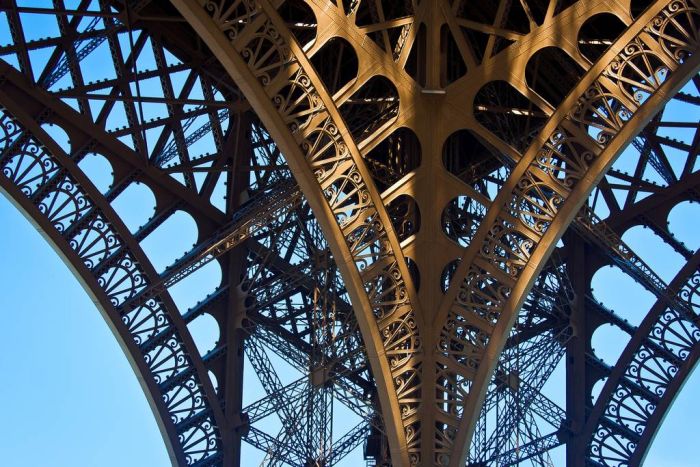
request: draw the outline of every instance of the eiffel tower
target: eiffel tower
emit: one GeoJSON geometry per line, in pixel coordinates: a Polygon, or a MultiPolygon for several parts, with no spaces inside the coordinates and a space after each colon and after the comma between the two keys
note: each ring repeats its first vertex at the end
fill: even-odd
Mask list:
{"type": "Polygon", "coordinates": [[[700,357],[700,254],[682,241],[669,220],[673,209],[700,201],[700,54],[700,2],[694,0],[208,0],[0,0],[0,186],[72,268],[115,333],[143,386],[175,466],[253,466],[241,452],[255,451],[264,466],[331,467],[350,455],[368,466],[612,466],[640,465],[667,411],[700,357]],[[654,298],[654,305],[629,318],[593,293],[594,274],[609,265],[654,298]],[[672,277],[663,277],[652,257],[635,250],[622,235],[642,225],[684,264],[672,277]],[[193,306],[184,307],[173,297],[174,288],[213,268],[220,274],[193,306]],[[614,329],[624,345],[614,358],[604,359],[594,343],[600,329],[614,329]],[[144,245],[155,237],[165,249],[179,248],[167,266],[160,266],[144,245]],[[181,256],[183,233],[172,227],[177,217],[196,225],[196,236],[181,256]],[[203,349],[192,327],[212,322],[213,345],[203,349]],[[129,220],[129,209],[151,203],[154,210],[138,225],[129,220]]]}

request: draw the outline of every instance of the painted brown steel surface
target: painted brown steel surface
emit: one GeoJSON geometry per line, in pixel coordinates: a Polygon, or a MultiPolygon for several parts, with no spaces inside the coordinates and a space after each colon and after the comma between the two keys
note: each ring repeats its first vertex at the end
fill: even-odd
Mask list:
{"type": "MultiPolygon", "coordinates": [[[[524,304],[535,293],[565,294],[564,289],[546,291],[542,281],[557,243],[575,216],[620,152],[642,132],[654,132],[656,114],[698,70],[698,4],[692,0],[641,2],[490,2],[471,6],[458,2],[351,2],[239,0],[173,1],[173,5],[147,2],[100,12],[109,27],[101,40],[109,44],[118,72],[110,99],[124,103],[128,128],[102,132],[109,109],[95,116],[89,105],[98,95],[80,75],[81,45],[55,56],[38,79],[32,73],[31,44],[22,41],[18,6],[6,5],[19,71],[3,64],[6,121],[5,184],[12,197],[29,199],[39,210],[25,209],[37,223],[53,222],[51,237],[61,251],[66,240],[82,259],[79,273],[100,300],[110,320],[153,325],[136,337],[115,325],[130,354],[146,384],[157,411],[178,463],[237,463],[241,438],[291,464],[334,463],[330,435],[322,434],[329,414],[320,408],[310,425],[325,441],[294,434],[299,423],[278,392],[285,390],[272,374],[263,377],[268,398],[244,411],[231,374],[240,379],[243,347],[262,375],[267,360],[257,341],[280,339],[311,359],[310,381],[325,380],[314,365],[333,365],[333,384],[369,384],[378,402],[367,406],[379,420],[350,431],[332,446],[341,453],[372,426],[388,446],[392,465],[464,465],[472,454],[473,435],[496,386],[507,382],[525,406],[547,405],[520,375],[498,373],[524,304]],[[331,254],[308,253],[313,269],[301,269],[278,256],[276,270],[286,269],[278,296],[240,279],[268,244],[247,242],[257,231],[247,232],[215,256],[230,270],[212,303],[224,296],[238,312],[211,305],[228,338],[210,355],[198,355],[185,324],[209,305],[181,317],[171,300],[137,243],[180,207],[195,218],[199,229],[198,245],[167,274],[183,276],[205,264],[195,254],[213,243],[230,218],[268,205],[247,193],[273,193],[284,183],[273,177],[258,186],[251,180],[268,170],[292,173],[304,196],[250,221],[265,237],[264,217],[277,236],[286,231],[286,218],[314,219],[331,254]],[[321,280],[335,305],[347,293],[355,323],[347,323],[370,378],[346,375],[354,360],[315,358],[302,337],[286,334],[283,324],[263,339],[256,328],[273,325],[274,316],[256,315],[256,327],[247,324],[258,309],[301,287],[317,302],[321,280]],[[72,158],[99,147],[117,165],[117,190],[103,198],[75,166],[62,166],[47,134],[31,145],[21,126],[70,119],[79,114],[99,138],[65,127],[72,139],[85,145],[72,158]],[[131,235],[108,204],[131,180],[141,180],[156,191],[159,207],[149,226],[131,235]],[[129,31],[133,22],[149,33],[131,43],[136,50],[151,40],[158,69],[138,71],[133,60],[121,53],[115,31],[129,31]],[[278,167],[258,169],[250,165],[256,154],[244,141],[264,126],[271,144],[285,158],[278,167]],[[17,88],[36,99],[76,99],[75,111],[57,102],[38,115],[23,116],[12,95],[17,88]],[[184,89],[203,82],[203,101],[177,96],[167,73],[190,66],[195,70],[184,89]],[[131,89],[132,73],[160,78],[159,97],[147,98],[131,89]],[[275,406],[283,421],[278,439],[251,426],[275,406]],[[219,173],[229,181],[225,215],[209,204],[219,173]],[[165,104],[168,116],[157,125],[144,121],[142,106],[150,100],[165,104]],[[212,134],[216,153],[192,158],[190,153],[201,134],[212,134]],[[177,363],[162,376],[160,354],[167,349],[177,363]],[[226,381],[226,401],[217,393],[206,372],[226,381]],[[76,90],[52,89],[60,76],[70,75],[76,90]],[[145,132],[164,123],[166,129],[150,147],[145,132]],[[197,113],[209,119],[198,134],[189,129],[197,113]],[[182,65],[169,65],[164,44],[184,59],[182,65]],[[171,34],[157,18],[170,20],[186,34],[171,34]],[[615,33],[590,27],[602,18],[615,33]],[[114,137],[131,138],[133,148],[127,148],[114,137]],[[181,173],[182,184],[173,181],[168,174],[181,173]],[[221,364],[223,353],[237,369],[221,364]],[[322,279],[324,268],[336,279],[322,279]]],[[[564,441],[591,464],[638,464],[670,400],[662,390],[628,434],[619,419],[613,430],[606,421],[625,403],[601,398],[585,424],[587,431],[568,433],[563,420],[555,436],[533,439],[522,451],[533,459],[564,441]],[[600,453],[625,435],[631,441],[613,456],[600,453]]],[[[621,208],[606,221],[617,232],[639,215],[658,227],[651,205],[668,201],[651,199],[621,208]]],[[[663,384],[675,392],[698,356],[690,343],[675,368],[663,384]]],[[[649,287],[660,292],[672,312],[694,313],[662,282],[655,286],[649,270],[649,287]]],[[[659,198],[696,189],[694,180],[672,181],[659,198]]],[[[62,35],[95,34],[82,32],[55,6],[62,35]]],[[[329,402],[322,384],[315,383],[306,395],[320,407],[329,402]]],[[[612,255],[624,247],[617,236],[596,246],[612,255]]],[[[655,229],[690,261],[692,255],[661,227],[655,229]]],[[[634,352],[628,349],[613,370],[618,377],[634,352]]],[[[525,423],[514,414],[503,416],[503,427],[525,423]]],[[[633,273],[643,274],[631,255],[621,256],[633,273]]],[[[515,463],[508,450],[489,461],[515,463]]],[[[317,345],[329,337],[313,325],[317,345]]],[[[296,402],[303,392],[297,386],[288,389],[296,402]]],[[[675,143],[691,157],[698,148],[675,143]]],[[[658,147],[663,137],[641,134],[658,147]]],[[[609,380],[605,395],[617,396],[609,380]]],[[[659,171],[665,174],[664,161],[654,160],[659,171]]],[[[665,336],[658,345],[674,345],[665,336]]]]}

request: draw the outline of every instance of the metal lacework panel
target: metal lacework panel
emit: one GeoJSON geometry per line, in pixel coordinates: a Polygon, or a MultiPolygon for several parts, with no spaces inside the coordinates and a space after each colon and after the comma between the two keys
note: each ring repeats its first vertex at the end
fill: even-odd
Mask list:
{"type": "Polygon", "coordinates": [[[669,75],[694,52],[698,45],[700,11],[691,1],[677,0],[668,3],[611,62],[579,99],[577,103],[548,138],[517,183],[511,197],[499,208],[499,214],[493,224],[479,227],[487,234],[461,283],[438,341],[437,385],[445,394],[437,403],[443,425],[435,440],[435,464],[446,465],[452,453],[459,451],[460,447],[452,445],[460,425],[463,408],[469,397],[474,375],[502,310],[531,255],[573,189],[599,155],[669,75]]]}
{"type": "Polygon", "coordinates": [[[119,313],[124,326],[135,343],[161,392],[164,404],[177,431],[181,448],[188,464],[210,464],[219,458],[220,441],[206,397],[200,387],[194,367],[177,332],[160,301],[154,298],[130,311],[122,305],[145,288],[150,281],[120,235],[69,172],[27,131],[0,106],[0,165],[5,183],[13,184],[26,196],[81,259],[86,269],[96,280],[104,294],[119,313]]]}
{"type": "Polygon", "coordinates": [[[592,465],[628,466],[634,454],[650,419],[663,399],[675,397],[675,391],[666,391],[676,378],[687,376],[687,368],[683,371],[700,340],[700,329],[697,323],[700,299],[700,274],[697,270],[690,273],[677,296],[688,309],[684,311],[671,307],[662,307],[652,316],[646,319],[651,321],[647,329],[638,331],[645,334],[637,345],[604,405],[604,410],[594,430],[589,444],[587,460],[592,465]]]}
{"type": "Polygon", "coordinates": [[[202,2],[205,9],[245,62],[262,87],[296,140],[318,182],[333,213],[362,279],[387,356],[398,401],[411,464],[420,463],[420,424],[418,417],[421,394],[421,345],[414,313],[405,281],[398,266],[398,260],[368,188],[369,182],[363,176],[348,146],[354,143],[339,130],[317,90],[317,86],[305,71],[287,41],[289,36],[276,21],[257,2],[250,0],[212,0],[202,2]]]}

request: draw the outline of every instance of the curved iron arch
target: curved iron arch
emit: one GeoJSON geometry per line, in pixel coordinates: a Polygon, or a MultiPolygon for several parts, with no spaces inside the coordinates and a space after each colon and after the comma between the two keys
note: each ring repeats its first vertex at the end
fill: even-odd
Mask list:
{"type": "MultiPolygon", "coordinates": [[[[406,277],[405,272],[407,272],[403,269],[406,269],[403,261],[397,261],[402,258],[401,257],[402,255],[401,248],[398,248],[395,252],[397,260],[396,263],[399,270],[400,270],[403,275],[402,277],[404,278],[406,277]]],[[[649,109],[645,108],[647,112],[652,112],[651,108],[655,106],[651,104],[651,103],[655,101],[660,101],[663,100],[662,97],[655,99],[656,95],[653,96],[648,98],[648,101],[643,105],[647,105],[648,108],[649,109]]],[[[431,443],[435,442],[433,433],[427,433],[427,430],[423,430],[422,434],[422,438],[425,442],[426,439],[429,443],[431,443]]],[[[673,85],[669,84],[670,79],[667,79],[665,84],[662,86],[666,86],[662,88],[659,88],[662,90],[656,92],[666,92],[670,93],[672,91],[669,89],[673,87],[673,85]]],[[[363,167],[361,161],[359,161],[357,151],[354,151],[353,155],[353,159],[355,163],[358,163],[359,167],[363,167]]],[[[409,423],[413,424],[412,429],[420,425],[418,425],[422,421],[415,422],[417,417],[412,418],[414,419],[410,419],[408,423],[409,423]]],[[[328,222],[333,222],[329,219],[332,219],[333,215],[333,213],[329,212],[327,208],[324,215],[328,217],[328,222]]],[[[308,183],[313,184],[314,182],[313,178],[313,174],[311,174],[307,172],[306,177],[309,180],[308,183]]],[[[629,96],[626,99],[624,98],[621,100],[626,101],[622,104],[628,104],[633,103],[628,107],[633,107],[634,103],[630,101],[629,96]]],[[[558,140],[552,141],[554,140],[550,140],[550,146],[556,146],[556,145],[561,143],[561,140],[556,139],[558,140]]],[[[629,123],[631,122],[625,122],[627,127],[634,127],[639,125],[636,125],[636,121],[635,122],[629,123]]],[[[392,244],[392,248],[396,248],[397,243],[395,239],[391,238],[390,244],[391,243],[392,244]]],[[[445,439],[445,441],[446,445],[452,443],[452,442],[449,437],[454,435],[448,435],[445,439]]],[[[362,288],[359,283],[358,285],[357,283],[357,288],[358,292],[355,292],[361,295],[362,293],[362,288]]],[[[383,227],[387,229],[391,230],[391,224],[389,223],[384,223],[383,227]]],[[[413,305],[417,306],[419,304],[418,303],[415,299],[415,295],[414,293],[411,300],[413,301],[413,305]]],[[[378,193],[374,192],[370,193],[373,195],[375,201],[378,200],[378,193]]],[[[373,186],[371,180],[370,182],[368,178],[367,181],[367,186],[371,188],[373,186]]],[[[527,287],[523,287],[522,289],[523,295],[522,293],[523,298],[526,294],[524,293],[527,291],[527,287]]],[[[272,96],[264,96],[265,95],[261,96],[261,100],[268,99],[272,96]]],[[[438,322],[438,326],[436,330],[440,331],[439,330],[442,324],[439,319],[438,322]]],[[[638,116],[632,117],[640,121],[644,119],[643,118],[638,116]]],[[[457,277],[454,281],[454,284],[457,285],[459,284],[459,280],[457,277]]],[[[418,449],[418,445],[413,445],[413,449],[417,452],[419,448],[418,449]]],[[[342,256],[349,262],[351,260],[349,259],[347,254],[342,256]]],[[[396,443],[394,443],[394,450],[395,456],[397,452],[396,445],[396,443]]],[[[679,76],[678,78],[674,78],[674,81],[678,81],[683,79],[679,76]]],[[[317,194],[315,195],[322,196],[319,194],[319,190],[317,190],[317,189],[313,192],[317,194]]],[[[298,141],[292,141],[288,144],[298,144],[298,141]]],[[[685,66],[684,72],[685,72],[689,71],[687,69],[692,67],[685,66]]],[[[609,155],[611,159],[612,157],[612,153],[615,152],[611,150],[609,155]]],[[[286,131],[286,126],[283,124],[281,128],[284,128],[284,131],[286,131]]],[[[410,281],[409,281],[408,286],[409,292],[411,288],[410,284],[410,281]]],[[[423,462],[429,462],[428,459],[423,459],[423,462]]],[[[582,137],[585,136],[580,133],[577,135],[582,137]]],[[[542,134],[540,138],[543,142],[544,140],[542,134]]],[[[338,239],[338,242],[345,241],[342,239],[338,239]]],[[[332,111],[333,106],[331,102],[330,107],[332,111]]],[[[281,130],[274,130],[275,127],[273,125],[273,130],[276,131],[283,131],[281,130]]],[[[378,206],[381,206],[382,202],[378,202],[378,206]]],[[[662,2],[659,2],[655,5],[661,5],[662,2]]],[[[279,24],[277,25],[281,26],[281,30],[285,28],[279,24]]],[[[673,59],[677,59],[679,57],[670,57],[673,59]]],[[[395,437],[401,438],[399,434],[398,434],[395,437]]],[[[573,216],[573,208],[571,208],[572,210],[571,216],[573,216]]],[[[386,221],[386,217],[385,215],[383,221],[386,221]]],[[[657,102],[656,102],[655,105],[661,105],[657,102]]],[[[588,182],[591,182],[590,177],[589,178],[588,182]]],[[[342,215],[346,215],[345,211],[342,215]]],[[[399,447],[398,451],[402,451],[399,447]]],[[[318,109],[317,108],[314,112],[318,111],[318,109]]],[[[567,190],[568,187],[563,188],[567,190]]],[[[534,279],[534,274],[532,279],[533,281],[534,279]]],[[[276,109],[273,109],[273,114],[275,110],[276,109]]],[[[649,16],[649,13],[647,13],[647,16],[649,16]]],[[[321,87],[318,89],[322,89],[322,85],[321,87]]],[[[566,129],[570,131],[570,128],[566,129]]],[[[563,224],[567,222],[562,222],[562,224],[563,224]]],[[[425,420],[421,420],[424,422],[425,424],[425,420]]],[[[327,103],[331,101],[327,101],[326,103],[327,103]]],[[[386,408],[386,403],[384,405],[386,408]]],[[[400,456],[404,454],[399,454],[400,456]]],[[[339,127],[342,128],[342,125],[339,127]]],[[[347,277],[347,274],[344,275],[347,277]]],[[[255,11],[259,11],[261,10],[257,10],[255,11]]],[[[301,56],[303,57],[303,53],[301,56]]],[[[604,165],[606,164],[602,164],[600,165],[604,165]]],[[[581,197],[583,198],[583,194],[581,197]]],[[[319,211],[317,210],[317,212],[321,212],[319,211]]],[[[547,255],[543,255],[543,257],[545,256],[547,255]]],[[[418,318],[420,319],[420,315],[418,318]]],[[[422,336],[423,338],[426,336],[422,336]]],[[[486,380],[489,378],[485,378],[486,380]]],[[[425,449],[425,445],[423,448],[425,449]]],[[[632,132],[631,129],[630,132],[632,132]]],[[[606,157],[608,157],[607,154],[606,157]]],[[[561,211],[558,212],[561,213],[561,211]]],[[[413,458],[416,459],[416,457],[413,458]]],[[[269,7],[268,10],[269,12],[269,7]]],[[[289,122],[284,122],[287,123],[289,122]]],[[[337,246],[336,249],[338,248],[337,246]]],[[[454,402],[449,402],[452,403],[454,402]]],[[[397,432],[398,433],[398,429],[397,432]]]]}
{"type": "Polygon", "coordinates": [[[593,465],[641,465],[653,438],[679,389],[692,372],[700,356],[700,330],[697,325],[697,314],[686,315],[688,309],[694,311],[693,295],[697,295],[699,256],[697,251],[668,286],[686,306],[687,310],[680,309],[659,298],[637,328],[618,322],[625,332],[631,332],[631,339],[613,368],[606,369],[610,375],[596,401],[582,436],[589,439],[587,457],[593,465]]]}
{"type": "MultiPolygon", "coordinates": [[[[155,270],[104,196],[100,194],[77,166],[39,125],[53,111],[44,112],[37,118],[25,112],[28,100],[19,105],[8,93],[8,81],[15,83],[14,96],[22,95],[20,79],[13,70],[4,69],[5,85],[0,95],[3,111],[2,188],[35,224],[71,269],[94,301],[117,338],[132,366],[155,414],[173,462],[183,465],[205,460],[205,464],[216,459],[219,442],[218,427],[223,425],[216,397],[199,357],[192,358],[197,352],[183,320],[166,290],[131,311],[122,307],[148,285],[159,281],[155,270]],[[173,394],[173,388],[180,388],[190,395],[173,394]],[[86,239],[93,236],[102,239],[102,243],[86,239]]],[[[45,95],[44,105],[53,99],[45,95]]]]}
{"type": "MultiPolygon", "coordinates": [[[[677,5],[657,2],[628,29],[588,73],[577,87],[586,91],[581,97],[575,92],[570,94],[517,165],[495,202],[475,237],[475,243],[483,246],[479,252],[475,249],[467,251],[452,282],[466,289],[462,293],[468,296],[488,282],[491,290],[499,290],[489,299],[502,304],[491,318],[493,325],[481,326],[481,336],[471,344],[477,349],[474,358],[478,373],[470,389],[465,411],[472,419],[463,418],[454,445],[460,447],[460,456],[450,458],[451,465],[459,465],[466,460],[468,444],[486,389],[501,349],[523,300],[553,247],[614,158],[675,91],[696,73],[700,63],[696,55],[691,55],[684,64],[671,54],[659,58],[670,67],[668,79],[662,84],[654,83],[659,92],[651,95],[642,104],[615,91],[624,81],[615,82],[615,75],[608,70],[615,69],[638,54],[644,54],[646,45],[637,42],[639,34],[645,36],[650,29],[672,17],[677,5]],[[618,115],[619,120],[603,131],[603,137],[592,146],[593,140],[575,130],[588,118],[581,114],[592,107],[610,105],[610,101],[617,101],[625,116],[618,115]],[[563,141],[577,139],[589,152],[589,159],[580,154],[554,155],[571,159],[567,162],[581,172],[564,175],[564,180],[557,180],[551,169],[559,164],[547,160],[563,141]],[[521,236],[515,243],[523,246],[523,250],[507,253],[500,259],[486,254],[500,249],[508,252],[508,236],[513,234],[521,236]],[[502,261],[501,271],[494,273],[485,268],[492,260],[502,261]],[[550,191],[544,190],[536,185],[546,185],[550,191]]],[[[449,307],[455,309],[453,317],[468,312],[470,303],[456,300],[450,304],[456,293],[448,291],[442,310],[444,315],[449,307]]],[[[448,328],[442,332],[447,342],[455,338],[448,328]]],[[[692,47],[693,38],[689,37],[688,47],[692,47]]]]}
{"type": "Polygon", "coordinates": [[[415,400],[421,342],[418,332],[421,319],[407,266],[389,218],[357,148],[331,100],[303,52],[271,5],[265,2],[251,4],[241,3],[235,9],[213,2],[190,3],[176,1],[175,4],[209,46],[244,92],[287,157],[291,168],[323,227],[339,265],[356,310],[362,310],[358,316],[377,384],[394,461],[409,464],[409,456],[417,457],[418,435],[415,426],[418,415],[415,400]],[[258,55],[275,57],[271,67],[259,70],[258,55]],[[388,280],[394,284],[386,297],[380,284],[388,280]],[[413,342],[408,349],[401,350],[407,339],[413,342]],[[287,91],[282,91],[288,80],[293,84],[287,91]]]}
{"type": "MultiPolygon", "coordinates": [[[[530,262],[530,251],[538,241],[539,232],[548,231],[545,237],[542,237],[544,245],[552,245],[557,236],[561,235],[568,222],[560,220],[564,217],[572,218],[579,205],[583,202],[596,180],[609,164],[615,154],[619,152],[629,138],[633,128],[640,128],[640,124],[634,124],[634,121],[644,122],[650,117],[654,110],[659,108],[664,102],[663,96],[684,81],[695,72],[697,66],[696,61],[692,56],[688,59],[688,63],[681,63],[686,57],[682,54],[677,57],[673,51],[664,51],[662,42],[666,39],[660,39],[659,45],[655,47],[648,41],[652,35],[645,34],[643,40],[638,37],[644,27],[652,23],[664,22],[665,17],[654,18],[658,14],[663,15],[663,10],[668,6],[662,2],[658,2],[640,17],[605,55],[581,82],[578,86],[582,90],[586,89],[586,95],[582,102],[574,92],[555,114],[559,116],[552,120],[543,130],[542,135],[548,136],[540,136],[540,142],[548,138],[551,144],[560,145],[563,139],[572,138],[577,139],[579,144],[587,145],[593,160],[601,156],[598,163],[590,165],[597,165],[590,174],[586,174],[589,161],[577,161],[579,173],[566,176],[567,180],[563,184],[558,180],[552,193],[546,195],[538,185],[547,186],[547,190],[554,188],[548,182],[547,177],[551,177],[552,167],[543,167],[539,169],[533,169],[536,173],[525,177],[521,189],[525,186],[529,186],[529,192],[516,193],[516,206],[523,203],[531,205],[530,214],[539,219],[534,220],[535,225],[524,227],[516,234],[512,227],[484,227],[495,221],[498,210],[492,209],[481,229],[482,235],[477,237],[477,245],[486,239],[485,233],[500,231],[510,235],[521,236],[515,243],[524,242],[524,250],[519,253],[524,257],[514,262],[523,264],[515,266],[508,266],[503,275],[497,274],[490,279],[497,284],[501,281],[504,285],[495,287],[502,289],[503,298],[510,296],[510,289],[515,286],[518,293],[513,296],[520,297],[512,302],[511,312],[505,314],[510,316],[509,321],[513,320],[514,310],[519,308],[519,304],[524,298],[528,289],[528,283],[533,281],[547,256],[547,252],[536,251],[535,255],[541,256],[542,261],[539,267],[533,267],[530,262]],[[663,86],[657,79],[657,75],[650,79],[642,75],[637,77],[637,84],[632,84],[616,76],[614,71],[609,71],[618,66],[624,67],[624,63],[645,55],[654,56],[670,69],[669,73],[679,66],[684,70],[673,74],[673,78],[667,78],[663,86]],[[596,105],[610,105],[604,100],[615,99],[622,110],[614,117],[611,122],[602,123],[602,137],[595,143],[575,128],[591,125],[601,125],[601,122],[586,121],[590,116],[585,112],[596,112],[594,109],[596,105]],[[636,101],[637,96],[626,94],[628,86],[637,87],[641,89],[648,89],[649,96],[642,108],[642,112],[636,113],[640,107],[641,101],[636,101]],[[576,110],[570,117],[570,123],[566,123],[563,128],[559,128],[556,136],[552,137],[548,134],[560,123],[557,119],[563,119],[568,111],[563,109],[574,108],[578,106],[578,116],[576,110]],[[572,197],[573,200],[563,205],[568,213],[567,216],[562,216],[558,206],[564,203],[569,193],[571,187],[580,176],[586,183],[578,183],[574,189],[578,194],[572,197]],[[528,280],[517,286],[506,278],[510,275],[518,277],[520,271],[528,271],[528,280]],[[548,230],[550,222],[554,222],[555,216],[557,228],[548,230]],[[534,202],[533,197],[543,198],[541,202],[534,202]],[[620,81],[619,88],[614,84],[616,79],[620,81]],[[659,55],[659,52],[669,52],[664,55],[659,55]],[[546,199],[553,196],[558,200],[546,199]],[[664,87],[658,94],[657,89],[664,87]],[[593,103],[597,98],[598,104],[593,103]]],[[[211,28],[198,28],[199,32],[205,37],[210,44],[216,44],[214,48],[223,48],[218,54],[220,58],[236,61],[237,53],[226,57],[224,50],[232,50],[229,45],[229,38],[234,49],[250,56],[250,52],[245,50],[245,44],[250,43],[250,37],[260,33],[247,33],[245,28],[238,25],[255,24],[258,31],[265,22],[270,27],[268,15],[274,18],[270,5],[264,4],[260,6],[254,5],[241,4],[233,17],[222,18],[220,13],[224,8],[224,4],[209,2],[201,4],[228,31],[228,38],[222,36],[212,37],[211,28]],[[244,36],[245,40],[237,39],[244,36]],[[261,19],[261,14],[266,19],[261,19]],[[232,29],[231,23],[235,24],[232,29]]],[[[446,455],[452,464],[464,462],[468,443],[464,442],[469,438],[470,428],[461,427],[458,432],[451,429],[442,429],[435,439],[437,452],[443,452],[445,448],[439,447],[442,442],[456,446],[461,446],[461,454],[457,456],[446,455]],[[446,441],[438,441],[442,438],[446,441]]],[[[467,426],[473,426],[480,402],[484,394],[485,386],[490,377],[498,350],[492,350],[488,355],[494,357],[483,359],[491,363],[489,372],[489,366],[475,365],[481,369],[478,374],[476,387],[481,389],[476,391],[477,397],[469,397],[475,402],[467,402],[465,412],[471,415],[471,421],[467,426]]],[[[494,205],[499,205],[505,199],[510,197],[508,185],[521,184],[520,175],[523,174],[528,163],[519,160],[510,179],[513,182],[506,182],[506,187],[496,201],[494,205]]],[[[290,50],[291,56],[286,59],[291,69],[299,65],[305,74],[312,77],[311,82],[317,83],[315,75],[303,58],[303,52],[290,50]]],[[[467,252],[467,260],[463,260],[461,268],[457,273],[453,283],[458,284],[462,280],[458,278],[464,275],[471,262],[468,258],[472,257],[477,252],[473,249],[467,252]]],[[[201,25],[203,20],[201,10],[186,9],[183,5],[178,5],[191,20],[201,25]]],[[[233,69],[229,68],[229,72],[235,75],[243,73],[243,63],[238,63],[237,65],[233,64],[233,69]]],[[[250,93],[260,96],[253,101],[268,102],[269,96],[260,95],[260,91],[253,88],[250,93]]],[[[539,149],[535,144],[524,159],[529,161],[533,160],[539,149]]],[[[506,325],[500,333],[501,337],[495,341],[502,343],[510,326],[506,325]]],[[[488,341],[488,323],[481,326],[486,335],[479,339],[483,342],[488,341]]],[[[432,446],[431,436],[422,430],[422,442],[424,445],[427,439],[432,446]]],[[[439,347],[451,338],[443,335],[438,346],[438,354],[443,351],[439,347]]],[[[278,122],[290,124],[293,131],[299,130],[298,122],[278,122]]],[[[513,223],[519,215],[508,216],[509,221],[500,220],[499,222],[513,223]]],[[[318,112],[318,108],[311,103],[306,106],[310,112],[318,112]]],[[[485,280],[489,273],[494,273],[485,269],[480,273],[476,270],[476,274],[486,275],[480,280],[485,280]]],[[[394,445],[391,451],[396,454],[405,448],[394,445]]],[[[245,78],[239,77],[239,81],[255,82],[249,76],[245,78]]],[[[493,237],[493,248],[503,248],[498,246],[499,240],[493,237]]],[[[415,463],[419,462],[420,456],[414,455],[410,461],[415,463]]],[[[669,11],[671,17],[677,5],[672,4],[669,11]]],[[[335,117],[335,123],[339,128],[343,127],[342,123],[337,123],[337,115],[330,114],[335,117]]],[[[263,85],[267,84],[271,80],[263,75],[263,85]]],[[[439,323],[445,315],[445,311],[441,312],[437,321],[439,323]]],[[[461,398],[455,393],[451,399],[456,402],[461,398]]],[[[526,226],[528,221],[533,222],[533,219],[525,219],[521,217],[526,226]]],[[[274,27],[280,28],[281,23],[278,19],[274,27]]],[[[690,32],[691,36],[687,38],[692,45],[692,36],[695,32],[690,32]]],[[[513,259],[517,257],[518,253],[512,250],[513,259]]],[[[409,435],[410,438],[416,428],[411,428],[409,435]]],[[[484,260],[485,265],[496,258],[484,260]]],[[[453,296],[456,292],[448,292],[448,297],[453,296]]],[[[463,374],[468,382],[472,377],[463,374]]],[[[445,453],[436,455],[441,458],[445,457],[445,453]]],[[[322,89],[322,83],[314,85],[322,89]]],[[[394,435],[391,439],[395,442],[397,438],[394,435]]],[[[511,261],[506,255],[505,262],[511,261]]],[[[271,37],[275,38],[277,33],[273,33],[271,37]]],[[[558,169],[562,169],[563,165],[559,164],[558,169]]],[[[307,122],[302,122],[303,129],[307,122]]],[[[574,159],[581,155],[573,155],[574,159]]],[[[253,64],[253,71],[255,76],[255,68],[253,64]]],[[[439,363],[438,370],[443,365],[439,363]]],[[[450,303],[446,299],[443,303],[450,303]]],[[[484,344],[477,344],[477,348],[484,344]]],[[[429,410],[425,414],[433,413],[429,410]]],[[[374,200],[378,197],[375,193],[374,200]]],[[[444,305],[441,310],[446,310],[444,305]]],[[[358,155],[354,159],[358,161],[358,155]]],[[[502,299],[496,299],[497,303],[502,299]]],[[[477,362],[481,359],[476,357],[477,362]]],[[[568,166],[571,161],[567,161],[568,166]]],[[[511,242],[507,241],[503,245],[511,242]]],[[[448,319],[448,323],[453,321],[448,319]]],[[[444,331],[449,335],[449,331],[444,331]]],[[[497,345],[494,349],[499,349],[497,345]]],[[[471,394],[471,390],[466,391],[471,394]]],[[[477,354],[481,351],[477,350],[477,354]]]]}

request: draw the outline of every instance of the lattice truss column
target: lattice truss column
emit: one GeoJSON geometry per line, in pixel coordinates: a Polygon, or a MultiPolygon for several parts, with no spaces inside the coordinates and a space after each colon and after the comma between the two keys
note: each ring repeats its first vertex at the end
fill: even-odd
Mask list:
{"type": "Polygon", "coordinates": [[[697,361],[697,257],[666,228],[666,216],[679,201],[697,199],[698,87],[700,6],[694,1],[353,1],[289,0],[55,1],[43,6],[7,0],[1,2],[4,42],[0,47],[1,164],[3,190],[40,228],[85,284],[131,359],[160,424],[174,463],[193,465],[238,465],[242,440],[263,452],[265,465],[333,465],[364,442],[367,460],[386,465],[548,465],[550,450],[565,443],[569,465],[638,465],[674,395],[697,361]],[[625,322],[591,296],[591,276],[602,264],[615,264],[659,299],[637,326],[625,322]],[[620,239],[625,229],[640,223],[650,227],[688,261],[669,285],[620,239]],[[181,212],[190,216],[198,228],[194,246],[167,268],[157,267],[142,244],[181,212]],[[138,183],[150,188],[156,209],[143,226],[132,228],[117,207],[119,196],[138,183]],[[613,367],[597,359],[590,345],[593,332],[610,322],[632,337],[613,367]],[[221,268],[221,280],[193,307],[174,300],[177,288],[214,264],[221,268]],[[566,402],[559,405],[542,392],[566,354],[566,402]],[[209,349],[196,342],[196,323],[212,317],[219,331],[209,349]],[[616,156],[630,143],[636,163],[632,176],[613,167],[616,156]],[[682,141],[668,136],[670,128],[688,131],[682,141]],[[102,172],[89,169],[95,156],[106,163],[102,172]],[[683,112],[663,111],[670,98],[683,112]],[[606,382],[594,400],[590,395],[599,380],[606,382]],[[100,181],[110,170],[113,177],[102,187],[100,181]],[[652,172],[661,185],[645,181],[652,172]]]}

